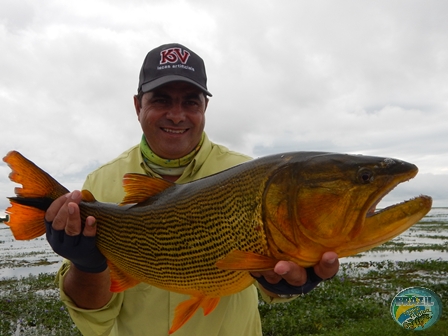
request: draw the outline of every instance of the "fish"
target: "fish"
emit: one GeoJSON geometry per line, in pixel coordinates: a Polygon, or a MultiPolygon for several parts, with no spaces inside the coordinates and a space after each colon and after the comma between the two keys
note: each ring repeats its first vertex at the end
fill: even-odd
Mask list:
{"type": "MultiPolygon", "coordinates": [[[[278,260],[287,260],[308,268],[318,263],[323,253],[333,250],[341,258],[369,250],[395,237],[416,223],[431,209],[432,201],[430,196],[422,195],[380,210],[375,209],[381,199],[399,184],[415,177],[419,169],[413,164],[391,158],[323,152],[290,152],[261,157],[207,177],[186,184],[177,184],[158,178],[132,173],[123,175],[124,198],[120,204],[98,202],[88,190],[83,190],[80,208],[82,222],[89,216],[95,216],[97,225],[97,247],[106,258],[110,270],[111,292],[121,292],[142,282],[170,291],[191,295],[178,305],[169,331],[170,335],[180,328],[202,307],[204,316],[213,311],[221,297],[237,293],[255,282],[249,272],[273,269],[278,260]]],[[[7,210],[9,218],[8,224],[16,240],[27,240],[35,238],[45,233],[44,216],[46,210],[55,198],[70,192],[47,173],[16,151],[11,151],[2,159],[11,167],[10,180],[23,186],[15,188],[16,197],[8,197],[11,205],[7,210]]]]}
{"type": "Polygon", "coordinates": [[[421,314],[421,315],[407,319],[402,325],[405,329],[409,330],[413,330],[420,327],[422,328],[431,320],[432,316],[432,314],[428,313],[421,314]]]}

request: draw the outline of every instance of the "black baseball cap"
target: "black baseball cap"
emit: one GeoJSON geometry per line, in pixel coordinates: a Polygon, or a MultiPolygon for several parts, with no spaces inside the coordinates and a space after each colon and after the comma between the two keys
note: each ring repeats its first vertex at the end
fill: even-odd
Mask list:
{"type": "Polygon", "coordinates": [[[159,46],[159,47],[149,51],[144,61],[140,72],[139,81],[138,92],[148,92],[164,84],[175,81],[182,81],[190,83],[198,87],[208,96],[213,96],[207,89],[207,80],[205,66],[204,62],[201,57],[183,45],[176,43],[172,43],[159,46]]]}

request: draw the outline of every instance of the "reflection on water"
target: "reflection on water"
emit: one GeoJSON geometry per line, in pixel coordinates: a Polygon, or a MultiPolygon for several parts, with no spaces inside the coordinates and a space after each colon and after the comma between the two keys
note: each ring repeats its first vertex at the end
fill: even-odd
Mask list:
{"type": "MultiPolygon", "coordinates": [[[[448,208],[433,208],[420,222],[399,236],[394,239],[386,245],[388,249],[374,250],[362,253],[355,256],[340,259],[342,263],[352,262],[375,261],[387,260],[398,261],[410,261],[422,259],[435,259],[448,260],[448,208]],[[419,247],[418,251],[399,250],[394,251],[394,245],[419,247]],[[433,248],[437,245],[437,249],[433,248]]],[[[47,243],[44,237],[37,238],[30,241],[18,241],[14,239],[8,227],[4,224],[0,222],[0,278],[7,277],[14,277],[27,276],[30,274],[36,275],[40,273],[51,273],[57,271],[63,259],[55,254],[47,243]]]]}
{"type": "Polygon", "coordinates": [[[361,254],[354,256],[344,258],[340,259],[341,263],[346,262],[354,262],[377,261],[387,260],[398,261],[409,261],[431,259],[437,259],[441,260],[448,261],[448,253],[439,251],[431,250],[426,250],[422,251],[411,251],[413,252],[405,251],[401,252],[401,251],[396,252],[392,251],[379,251],[365,252],[361,254]]]}
{"type": "Polygon", "coordinates": [[[41,273],[53,273],[57,272],[61,264],[60,263],[56,263],[51,265],[35,266],[20,267],[8,268],[4,268],[0,269],[0,278],[21,277],[26,277],[30,275],[37,275],[41,273]]]}
{"type": "Polygon", "coordinates": [[[51,273],[57,271],[62,261],[61,257],[54,253],[44,237],[40,237],[29,241],[19,241],[14,239],[8,226],[2,223],[0,226],[0,278],[7,277],[14,277],[27,276],[30,274],[36,275],[40,273],[51,273]]]}

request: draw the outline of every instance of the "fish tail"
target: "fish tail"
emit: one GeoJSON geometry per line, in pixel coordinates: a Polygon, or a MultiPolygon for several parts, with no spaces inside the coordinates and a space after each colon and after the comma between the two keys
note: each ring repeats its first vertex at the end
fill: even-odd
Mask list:
{"type": "Polygon", "coordinates": [[[16,197],[9,197],[11,206],[5,210],[9,215],[9,221],[6,223],[10,228],[16,240],[29,240],[41,236],[45,231],[45,227],[44,220],[45,212],[53,201],[57,198],[69,192],[67,189],[60,184],[48,174],[16,151],[10,151],[2,160],[8,164],[12,171],[9,176],[10,180],[22,185],[22,187],[16,187],[15,190],[16,197]]]}

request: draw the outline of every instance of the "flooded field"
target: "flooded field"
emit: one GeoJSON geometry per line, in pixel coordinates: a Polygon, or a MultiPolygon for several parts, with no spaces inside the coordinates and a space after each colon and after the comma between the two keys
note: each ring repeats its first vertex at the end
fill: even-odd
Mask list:
{"type": "MultiPolygon", "coordinates": [[[[284,305],[267,305],[261,301],[259,306],[262,322],[263,334],[284,336],[317,334],[337,336],[348,335],[408,335],[408,331],[399,326],[390,316],[389,308],[391,299],[404,288],[418,286],[429,287],[442,298],[444,307],[448,306],[448,208],[434,208],[423,220],[398,237],[371,251],[352,257],[341,259],[341,266],[338,275],[331,281],[324,282],[308,295],[284,305]],[[284,332],[279,332],[279,326],[283,326],[284,332]],[[372,333],[365,332],[372,329],[372,333]]],[[[54,274],[60,266],[61,258],[52,252],[44,237],[28,241],[16,241],[5,224],[0,223],[0,335],[28,336],[33,335],[80,336],[81,334],[71,320],[67,310],[59,298],[59,292],[54,283],[54,274]]],[[[447,335],[448,321],[445,315],[434,327],[421,333],[432,336],[447,335]]]]}
{"type": "Polygon", "coordinates": [[[0,278],[28,276],[30,274],[49,273],[56,272],[60,266],[61,258],[51,250],[44,236],[38,238],[30,241],[16,241],[11,234],[9,228],[5,225],[1,223],[0,230],[0,249],[1,253],[0,266],[0,278]]]}
{"type": "MultiPolygon", "coordinates": [[[[355,256],[341,259],[341,263],[391,260],[396,261],[411,261],[425,259],[443,260],[448,262],[448,208],[434,208],[420,222],[399,236],[387,243],[368,252],[359,254],[355,256]]],[[[61,258],[53,252],[47,243],[44,236],[30,241],[15,241],[8,227],[0,222],[0,278],[5,278],[27,276],[31,274],[36,275],[40,273],[52,273],[57,271],[61,262],[61,258]]]]}

